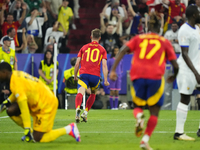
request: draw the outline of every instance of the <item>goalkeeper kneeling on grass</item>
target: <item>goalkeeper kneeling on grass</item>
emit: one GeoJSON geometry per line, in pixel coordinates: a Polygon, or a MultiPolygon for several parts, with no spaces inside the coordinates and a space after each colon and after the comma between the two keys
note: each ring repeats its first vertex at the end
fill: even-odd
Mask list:
{"type": "Polygon", "coordinates": [[[58,101],[55,95],[51,91],[43,82],[32,76],[22,71],[12,71],[11,67],[7,62],[2,62],[0,65],[0,82],[4,81],[10,84],[10,89],[12,93],[7,100],[4,101],[1,106],[0,111],[1,112],[7,109],[7,113],[13,121],[24,129],[24,135],[21,140],[29,142],[31,141],[36,142],[49,142],[54,140],[63,135],[68,134],[75,138],[77,142],[80,142],[80,135],[76,124],[72,123],[62,128],[52,130],[53,125],[58,106],[58,101]],[[31,125],[31,115],[33,118],[33,131],[31,125]]]}

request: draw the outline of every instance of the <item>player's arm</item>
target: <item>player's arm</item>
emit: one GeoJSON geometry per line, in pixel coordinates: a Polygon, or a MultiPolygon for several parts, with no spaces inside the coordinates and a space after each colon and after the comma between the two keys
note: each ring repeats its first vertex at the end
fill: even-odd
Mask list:
{"type": "Polygon", "coordinates": [[[77,76],[80,64],[81,60],[81,57],[78,57],[76,61],[74,72],[74,80],[78,81],[76,80],[78,80],[77,76]]]}
{"type": "Polygon", "coordinates": [[[182,56],[187,65],[191,70],[194,74],[198,83],[199,85],[200,83],[200,76],[198,72],[195,68],[191,60],[188,55],[188,53],[189,47],[181,47],[182,52],[182,56]]]}
{"type": "Polygon", "coordinates": [[[107,86],[109,85],[107,78],[108,74],[107,61],[106,59],[102,59],[102,66],[104,78],[104,85],[107,86]]]}
{"type": "Polygon", "coordinates": [[[117,75],[115,71],[117,66],[118,66],[118,65],[120,61],[123,57],[130,49],[128,46],[123,46],[120,50],[120,52],[117,56],[114,63],[110,73],[110,79],[112,80],[116,80],[117,79],[117,75]]]}

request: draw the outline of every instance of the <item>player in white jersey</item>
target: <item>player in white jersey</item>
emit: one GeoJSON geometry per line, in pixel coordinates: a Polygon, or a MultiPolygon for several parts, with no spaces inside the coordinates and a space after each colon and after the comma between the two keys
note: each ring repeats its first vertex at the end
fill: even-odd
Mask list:
{"type": "Polygon", "coordinates": [[[181,99],[177,107],[176,114],[176,130],[174,135],[174,139],[179,140],[195,140],[195,139],[184,134],[184,125],[187,117],[188,109],[188,105],[190,101],[190,96],[193,92],[197,84],[200,84],[200,73],[199,75],[200,69],[200,31],[199,27],[194,24],[200,23],[200,14],[196,5],[191,5],[187,7],[186,12],[186,16],[188,20],[187,22],[182,25],[179,31],[178,36],[178,40],[181,47],[181,54],[177,61],[179,65],[179,72],[177,76],[177,81],[179,92],[181,95],[181,99]]]}

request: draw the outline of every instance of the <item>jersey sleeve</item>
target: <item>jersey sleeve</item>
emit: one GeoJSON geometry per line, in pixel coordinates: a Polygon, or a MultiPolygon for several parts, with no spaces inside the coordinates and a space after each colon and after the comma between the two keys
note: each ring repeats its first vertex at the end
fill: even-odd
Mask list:
{"type": "Polygon", "coordinates": [[[129,53],[133,52],[135,49],[135,47],[136,43],[135,45],[136,41],[136,37],[132,38],[129,42],[127,42],[126,46],[129,47],[130,51],[129,49],[129,53]]]}
{"type": "Polygon", "coordinates": [[[174,60],[178,59],[177,58],[174,50],[169,40],[166,39],[166,56],[169,61],[174,60]]]}
{"type": "Polygon", "coordinates": [[[182,30],[179,30],[178,35],[178,41],[180,46],[183,47],[189,47],[189,39],[188,32],[182,32],[182,30]]]}
{"type": "Polygon", "coordinates": [[[103,55],[102,59],[106,59],[107,61],[107,53],[105,49],[103,47],[103,55]]]}
{"type": "Polygon", "coordinates": [[[81,57],[82,59],[82,49],[84,48],[81,48],[77,56],[77,57],[81,57]]]}

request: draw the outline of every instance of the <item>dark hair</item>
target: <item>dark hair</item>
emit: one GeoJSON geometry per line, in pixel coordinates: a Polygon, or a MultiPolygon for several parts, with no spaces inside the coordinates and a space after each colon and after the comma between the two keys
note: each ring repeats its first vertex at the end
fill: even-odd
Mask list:
{"type": "MultiPolygon", "coordinates": [[[[117,9],[118,10],[118,14],[120,14],[119,9],[117,8],[119,7],[115,5],[110,9],[112,9],[111,11],[110,18],[110,22],[114,16],[113,17],[112,10],[114,9],[117,9]]],[[[116,17],[116,21],[118,21],[118,17],[116,17]]]]}
{"type": "Polygon", "coordinates": [[[11,27],[11,29],[10,27],[7,31],[7,35],[8,34],[11,32],[13,31],[11,30],[15,29],[11,27]]]}
{"type": "Polygon", "coordinates": [[[192,4],[193,5],[189,5],[186,9],[186,13],[185,11],[186,16],[188,19],[191,18],[194,14],[198,13],[198,7],[197,6],[192,4]]]}
{"type": "Polygon", "coordinates": [[[92,38],[97,39],[99,39],[101,36],[101,30],[96,28],[97,29],[92,30],[91,34],[92,32],[92,38]]]}
{"type": "Polygon", "coordinates": [[[10,71],[11,73],[12,69],[9,63],[5,62],[1,62],[0,65],[0,71],[5,70],[10,71]]]}
{"type": "Polygon", "coordinates": [[[111,58],[115,57],[114,50],[114,49],[118,48],[119,50],[119,48],[116,44],[112,50],[112,52],[110,58],[111,58]]]}
{"type": "Polygon", "coordinates": [[[31,9],[30,12],[30,13],[35,10],[39,10],[35,7],[31,9]]]}
{"type": "Polygon", "coordinates": [[[150,19],[148,24],[149,30],[150,30],[153,31],[151,30],[155,31],[160,29],[160,23],[158,17],[157,18],[156,14],[152,13],[150,15],[150,19]]]}
{"type": "Polygon", "coordinates": [[[75,66],[76,62],[76,57],[74,57],[70,59],[71,66],[75,66]]]}
{"type": "Polygon", "coordinates": [[[9,12],[6,17],[9,15],[12,15],[13,17],[13,13],[11,13],[9,12]]]}
{"type": "Polygon", "coordinates": [[[46,56],[47,52],[50,52],[52,56],[50,60],[50,64],[54,64],[53,59],[53,54],[50,50],[46,50],[44,54],[44,64],[47,64],[47,60],[46,56]]]}
{"type": "Polygon", "coordinates": [[[175,21],[171,23],[173,24],[177,24],[177,25],[179,24],[175,21]]]}

